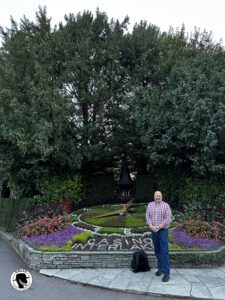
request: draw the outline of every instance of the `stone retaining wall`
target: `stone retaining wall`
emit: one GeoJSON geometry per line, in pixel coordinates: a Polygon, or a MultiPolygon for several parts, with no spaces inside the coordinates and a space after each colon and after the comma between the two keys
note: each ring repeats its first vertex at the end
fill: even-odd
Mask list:
{"type": "MultiPolygon", "coordinates": [[[[91,251],[51,252],[44,252],[35,250],[20,240],[0,230],[0,236],[7,241],[18,254],[29,268],[34,270],[47,269],[53,269],[57,268],[61,269],[82,268],[125,268],[130,267],[130,263],[132,258],[133,252],[131,251],[91,251]]],[[[225,245],[218,250],[214,251],[182,252],[170,252],[171,267],[207,267],[215,265],[222,265],[225,261],[225,245]]],[[[146,251],[149,261],[151,267],[156,267],[156,262],[154,253],[150,251],[146,251]]]]}

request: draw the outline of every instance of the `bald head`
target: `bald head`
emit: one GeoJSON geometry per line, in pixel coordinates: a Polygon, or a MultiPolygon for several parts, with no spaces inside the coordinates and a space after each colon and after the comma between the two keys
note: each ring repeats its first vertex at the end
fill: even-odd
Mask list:
{"type": "Polygon", "coordinates": [[[162,195],[161,191],[155,191],[154,196],[154,200],[158,203],[160,203],[162,200],[162,195]]]}

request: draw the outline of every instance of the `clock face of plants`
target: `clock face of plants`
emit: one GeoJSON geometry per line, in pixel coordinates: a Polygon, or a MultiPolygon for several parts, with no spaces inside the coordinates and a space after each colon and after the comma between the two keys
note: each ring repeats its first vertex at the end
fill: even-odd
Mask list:
{"type": "Polygon", "coordinates": [[[146,207],[142,205],[133,205],[129,207],[124,208],[123,204],[119,205],[115,205],[97,206],[93,207],[89,210],[81,214],[80,220],[84,222],[92,225],[108,227],[116,227],[120,228],[122,227],[131,228],[135,228],[146,227],[146,222],[145,215],[146,207]]]}

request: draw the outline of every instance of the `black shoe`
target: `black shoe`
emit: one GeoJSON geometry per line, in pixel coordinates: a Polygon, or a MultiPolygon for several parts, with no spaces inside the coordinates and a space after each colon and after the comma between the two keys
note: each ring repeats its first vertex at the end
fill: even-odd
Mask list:
{"type": "Polygon", "coordinates": [[[163,272],[162,272],[158,270],[155,274],[156,276],[160,276],[163,275],[163,272]]]}
{"type": "Polygon", "coordinates": [[[163,282],[168,282],[170,278],[170,276],[168,275],[164,275],[162,279],[163,282]]]}

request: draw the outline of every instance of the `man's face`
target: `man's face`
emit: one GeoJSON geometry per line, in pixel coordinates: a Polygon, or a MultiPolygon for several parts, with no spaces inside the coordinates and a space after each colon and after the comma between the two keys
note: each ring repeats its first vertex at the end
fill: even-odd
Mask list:
{"type": "Polygon", "coordinates": [[[154,198],[157,203],[160,203],[162,200],[162,196],[161,192],[157,192],[154,194],[154,198]]]}

